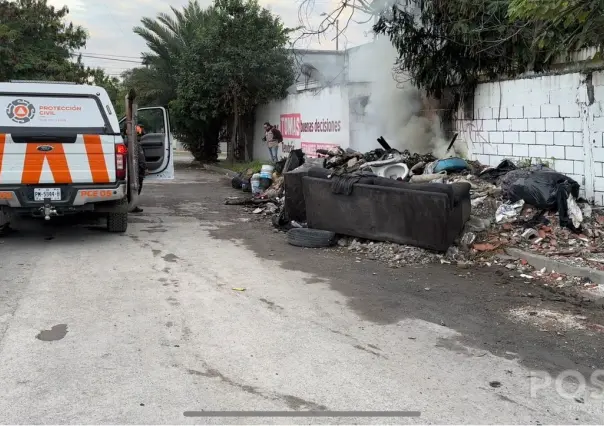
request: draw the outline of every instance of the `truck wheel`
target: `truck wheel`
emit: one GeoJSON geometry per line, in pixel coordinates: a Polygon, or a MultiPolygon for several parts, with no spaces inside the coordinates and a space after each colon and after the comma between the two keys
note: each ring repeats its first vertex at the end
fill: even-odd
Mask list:
{"type": "Polygon", "coordinates": [[[128,225],[128,213],[119,212],[121,213],[109,213],[107,216],[107,231],[115,233],[121,233],[126,232],[128,225]]]}

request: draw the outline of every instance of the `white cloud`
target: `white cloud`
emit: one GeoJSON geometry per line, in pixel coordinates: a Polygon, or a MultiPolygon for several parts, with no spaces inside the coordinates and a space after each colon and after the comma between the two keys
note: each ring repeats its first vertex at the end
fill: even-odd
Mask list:
{"type": "MultiPolygon", "coordinates": [[[[142,17],[154,17],[160,12],[170,12],[170,6],[182,8],[189,0],[168,0],[164,2],[149,0],[131,0],[127,2],[116,0],[49,0],[50,4],[56,7],[68,6],[70,10],[69,20],[86,28],[90,36],[84,54],[93,56],[104,55],[123,56],[120,61],[116,60],[112,61],[88,57],[84,58],[86,65],[104,68],[108,73],[118,75],[123,71],[137,65],[126,61],[139,57],[140,53],[147,50],[144,41],[132,31],[133,27],[139,25],[142,17]]],[[[332,11],[336,0],[315,0],[312,9],[301,15],[299,11],[299,0],[260,0],[260,3],[281,17],[287,27],[298,27],[302,22],[316,28],[323,19],[319,14],[332,11]]],[[[361,25],[351,22],[339,41],[340,49],[368,42],[372,39],[364,34],[370,30],[370,24],[361,25]]],[[[300,48],[335,49],[335,29],[331,29],[324,37],[300,40],[295,46],[300,48]]],[[[342,14],[338,21],[342,29],[348,20],[348,14],[342,14]]],[[[199,0],[202,5],[210,5],[212,0],[199,0]]]]}

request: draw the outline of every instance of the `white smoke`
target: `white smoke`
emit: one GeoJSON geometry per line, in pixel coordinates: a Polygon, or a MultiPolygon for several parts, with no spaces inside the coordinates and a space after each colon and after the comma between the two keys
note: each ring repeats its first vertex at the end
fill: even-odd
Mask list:
{"type": "MultiPolygon", "coordinates": [[[[391,147],[401,151],[407,149],[412,152],[423,154],[431,152],[439,158],[443,157],[450,141],[445,139],[440,119],[424,94],[413,85],[408,77],[394,72],[393,67],[398,53],[386,37],[381,37],[372,42],[367,60],[357,61],[354,66],[364,68],[359,71],[370,84],[368,102],[365,108],[364,122],[374,128],[378,129],[391,147]]],[[[455,144],[447,156],[455,155],[463,147],[455,144]]]]}

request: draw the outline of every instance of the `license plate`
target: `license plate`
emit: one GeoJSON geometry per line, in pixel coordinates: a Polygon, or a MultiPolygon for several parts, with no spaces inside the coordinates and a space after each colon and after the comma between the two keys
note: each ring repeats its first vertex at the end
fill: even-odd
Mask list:
{"type": "Polygon", "coordinates": [[[52,201],[61,201],[61,188],[34,188],[34,201],[44,201],[45,199],[49,199],[52,201]]]}

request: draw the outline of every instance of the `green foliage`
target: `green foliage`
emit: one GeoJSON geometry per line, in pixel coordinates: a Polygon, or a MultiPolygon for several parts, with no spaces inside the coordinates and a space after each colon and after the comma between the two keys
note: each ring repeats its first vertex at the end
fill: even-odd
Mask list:
{"type": "Polygon", "coordinates": [[[207,10],[202,9],[197,0],[191,0],[181,11],[171,6],[172,16],[165,13],[159,13],[155,19],[146,17],[141,20],[141,25],[134,28],[134,32],[144,39],[150,51],[142,55],[145,68],[136,68],[124,76],[124,80],[128,82],[137,91],[139,98],[139,105],[158,105],[167,106],[169,102],[175,99],[178,84],[179,62],[184,50],[188,47],[195,37],[198,29],[203,27],[208,14],[207,10]]]}
{"type": "Polygon", "coordinates": [[[286,96],[288,87],[294,82],[293,63],[285,46],[288,41],[289,30],[285,29],[279,19],[263,8],[254,0],[216,0],[212,6],[197,14],[192,14],[199,24],[191,36],[187,26],[185,42],[181,47],[175,67],[179,72],[174,74],[178,83],[176,87],[176,97],[170,104],[173,119],[179,139],[196,156],[203,157],[202,153],[216,147],[219,133],[227,119],[235,124],[230,133],[237,135],[240,120],[244,117],[249,119],[256,106],[286,96]]]}
{"type": "MultiPolygon", "coordinates": [[[[537,28],[533,22],[522,19],[509,19],[509,10],[512,0],[411,0],[412,7],[395,6],[382,14],[374,27],[375,33],[387,35],[399,53],[398,66],[411,76],[414,83],[436,97],[441,97],[448,89],[459,95],[470,93],[481,79],[502,76],[512,77],[527,71],[541,71],[548,68],[556,55],[566,51],[567,47],[561,44],[534,44],[537,28]]],[[[561,37],[568,32],[561,31],[561,37]]],[[[535,0],[522,0],[529,3],[535,0]]],[[[541,0],[545,2],[559,0],[541,0]]]]}
{"type": "Polygon", "coordinates": [[[85,67],[80,58],[72,53],[86,46],[87,34],[83,28],[65,21],[69,11],[67,7],[58,9],[48,5],[47,0],[18,0],[14,1],[0,0],[0,81],[15,80],[67,81],[83,84],[96,84],[106,89],[119,114],[124,103],[119,97],[122,90],[118,79],[106,75],[103,70],[85,67]]]}
{"type": "Polygon", "coordinates": [[[604,39],[604,2],[600,0],[509,0],[509,17],[513,20],[524,20],[531,23],[535,31],[534,45],[540,48],[555,44],[562,45],[569,51],[576,50],[588,46],[602,46],[604,39]]]}
{"type": "Polygon", "coordinates": [[[268,10],[261,8],[255,0],[217,0],[209,12],[211,16],[206,24],[198,29],[197,36],[189,49],[183,55],[180,67],[178,95],[178,104],[191,110],[194,116],[201,118],[233,113],[236,100],[239,116],[251,111],[255,106],[286,95],[286,90],[294,82],[293,67],[288,51],[284,47],[288,40],[288,33],[278,18],[274,17],[268,10]]]}
{"type": "Polygon", "coordinates": [[[67,7],[57,9],[47,4],[47,0],[18,0],[14,1],[0,0],[0,81],[15,79],[26,80],[44,80],[86,82],[88,77],[88,70],[82,65],[80,57],[72,58],[72,52],[85,46],[87,35],[84,29],[71,23],[66,23],[65,19],[69,12],[67,7]]]}
{"type": "Polygon", "coordinates": [[[181,11],[172,7],[172,15],[160,14],[154,19],[144,18],[134,31],[145,40],[150,52],[142,55],[146,67],[134,69],[124,75],[124,86],[135,88],[139,97],[139,105],[169,105],[173,127],[180,141],[200,160],[215,159],[219,136],[227,120],[235,124],[229,132],[237,137],[239,122],[250,121],[256,106],[286,96],[287,88],[294,82],[293,63],[285,47],[290,33],[274,15],[260,6],[256,0],[215,0],[212,6],[202,9],[197,0],[191,0],[181,11]]]}
{"type": "Polygon", "coordinates": [[[89,74],[88,83],[103,87],[106,91],[115,109],[118,120],[125,115],[125,101],[126,89],[122,84],[118,78],[106,75],[102,69],[95,69],[93,70],[89,70],[89,74]]]}
{"type": "Polygon", "coordinates": [[[249,170],[253,171],[253,173],[260,173],[262,166],[265,162],[257,160],[248,162],[238,162],[234,163],[229,161],[224,161],[219,163],[219,166],[237,172],[237,173],[242,172],[246,172],[249,170]]]}

